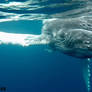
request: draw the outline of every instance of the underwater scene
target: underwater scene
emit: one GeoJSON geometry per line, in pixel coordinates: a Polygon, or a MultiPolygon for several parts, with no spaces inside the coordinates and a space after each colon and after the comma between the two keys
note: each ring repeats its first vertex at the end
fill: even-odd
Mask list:
{"type": "Polygon", "coordinates": [[[0,92],[92,92],[92,62],[91,57],[92,59],[92,0],[0,0],[0,92]]]}

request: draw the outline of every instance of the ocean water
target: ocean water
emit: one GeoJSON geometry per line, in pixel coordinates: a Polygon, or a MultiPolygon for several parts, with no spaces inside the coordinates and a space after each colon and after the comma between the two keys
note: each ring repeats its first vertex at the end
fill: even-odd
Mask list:
{"type": "MultiPolygon", "coordinates": [[[[87,25],[85,25],[85,16],[89,18],[90,21],[91,19],[91,4],[92,4],[91,0],[0,0],[0,32],[1,36],[0,41],[0,88],[5,87],[6,87],[6,91],[5,92],[88,92],[86,88],[86,86],[85,82],[83,78],[83,74],[81,62],[85,61],[84,60],[79,58],[72,57],[62,53],[57,50],[54,50],[50,48],[48,44],[38,44],[40,43],[35,37],[40,34],[45,33],[43,29],[46,28],[49,30],[48,34],[50,34],[51,30],[57,28],[56,32],[59,29],[58,22],[54,21],[54,23],[52,23],[55,18],[56,19],[63,20],[67,19],[71,19],[72,22],[72,18],[81,20],[84,24],[85,29],[89,31],[90,29],[91,31],[91,27],[87,25]],[[7,36],[7,37],[3,35],[3,37],[1,32],[7,33],[20,34],[28,34],[37,35],[27,41],[29,41],[27,44],[25,39],[23,45],[19,37],[19,42],[10,39],[13,39],[12,38],[7,36]],[[53,29],[49,28],[49,24],[51,28],[53,29]],[[51,20],[52,22],[50,22],[50,18],[51,20]],[[11,38],[8,40],[9,37],[11,38]],[[54,24],[54,26],[51,25],[54,24]],[[3,38],[6,37],[6,39],[3,38]],[[34,42],[37,41],[36,43],[34,42]]],[[[76,25],[74,26],[66,26],[69,28],[73,27],[77,30],[76,25]]],[[[64,23],[66,22],[60,22],[60,26],[64,23]]],[[[0,90],[0,92],[4,92],[4,91],[0,90]]],[[[82,27],[79,29],[83,29],[82,27]]],[[[74,21],[77,23],[79,22],[74,21]]],[[[90,25],[91,23],[88,22],[90,25]]],[[[27,38],[28,39],[29,35],[27,38]]]]}

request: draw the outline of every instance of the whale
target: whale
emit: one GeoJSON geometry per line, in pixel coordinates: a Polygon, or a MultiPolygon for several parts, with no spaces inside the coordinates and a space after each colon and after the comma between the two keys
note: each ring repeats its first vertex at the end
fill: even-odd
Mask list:
{"type": "Polygon", "coordinates": [[[0,45],[5,44],[22,45],[20,46],[26,47],[24,46],[39,45],[48,45],[50,49],[52,49],[54,51],[58,51],[65,54],[73,57],[82,59],[83,61],[81,62],[83,69],[82,67],[84,82],[85,80],[85,85],[88,91],[89,92],[90,92],[91,88],[90,77],[91,79],[90,65],[92,54],[92,17],[90,16],[81,16],[83,17],[61,19],[56,18],[50,19],[46,19],[42,20],[43,24],[42,31],[40,35],[30,34],[26,34],[10,33],[2,31],[0,31],[0,45]]]}

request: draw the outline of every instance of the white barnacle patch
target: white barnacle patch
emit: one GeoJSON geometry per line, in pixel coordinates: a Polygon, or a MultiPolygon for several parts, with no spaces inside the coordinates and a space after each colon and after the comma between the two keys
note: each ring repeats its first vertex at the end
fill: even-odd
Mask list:
{"type": "Polygon", "coordinates": [[[90,41],[88,40],[83,42],[86,44],[90,44],[90,41]]]}

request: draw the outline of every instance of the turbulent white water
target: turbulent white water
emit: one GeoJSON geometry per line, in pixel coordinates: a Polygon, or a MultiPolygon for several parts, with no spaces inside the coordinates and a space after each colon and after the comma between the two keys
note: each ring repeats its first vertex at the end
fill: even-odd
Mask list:
{"type": "Polygon", "coordinates": [[[90,14],[92,14],[92,1],[90,0],[1,0],[0,3],[0,22],[10,21],[25,20],[43,19],[60,18],[66,18],[66,17],[68,18],[73,17],[86,16],[90,14]]]}

